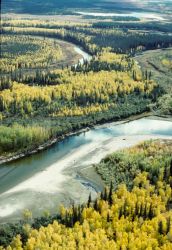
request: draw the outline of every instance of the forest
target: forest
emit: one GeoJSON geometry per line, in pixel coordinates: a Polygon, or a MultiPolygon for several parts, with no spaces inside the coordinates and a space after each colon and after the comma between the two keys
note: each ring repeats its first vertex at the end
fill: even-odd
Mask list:
{"type": "MultiPolygon", "coordinates": [[[[35,149],[37,145],[34,140],[28,141],[26,149],[19,143],[15,145],[11,143],[13,136],[8,131],[16,124],[22,127],[23,135],[21,139],[25,145],[24,137],[28,134],[27,130],[32,131],[32,127],[47,131],[45,137],[40,133],[40,137],[37,142],[44,143],[44,138],[51,139],[79,129],[108,121],[117,120],[133,115],[149,111],[152,104],[156,103],[157,108],[161,106],[161,98],[157,103],[158,97],[165,93],[165,89],[161,86],[153,79],[151,70],[141,69],[132,57],[136,53],[146,50],[168,47],[172,44],[172,36],[167,33],[159,33],[155,31],[147,33],[144,29],[140,30],[128,29],[121,27],[115,28],[110,26],[105,29],[96,25],[101,24],[97,21],[91,24],[89,21],[81,22],[32,20],[15,19],[17,20],[4,19],[2,23],[2,48],[0,90],[0,116],[3,134],[0,144],[1,156],[8,156],[8,154],[35,149]],[[61,39],[76,44],[92,55],[92,59],[89,61],[85,60],[82,64],[63,66],[59,69],[51,68],[51,66],[59,62],[63,56],[62,50],[55,39],[61,39]],[[6,143],[4,147],[4,140],[6,143]]],[[[168,57],[163,63],[165,67],[169,67],[168,57]]],[[[132,22],[131,20],[131,24],[136,25],[140,21],[132,22]]],[[[171,96],[169,102],[171,104],[171,96]]]]}
{"type": "MultiPolygon", "coordinates": [[[[120,28],[128,30],[129,29],[137,30],[150,31],[150,30],[162,32],[172,32],[171,24],[172,23],[168,22],[164,24],[165,23],[155,21],[151,22],[135,22],[139,20],[132,20],[130,19],[125,21],[125,19],[122,19],[123,22],[116,22],[116,20],[113,21],[109,22],[106,21],[102,22],[98,22],[93,24],[93,27],[98,28],[106,29],[107,28],[114,28],[118,29],[120,28]],[[134,22],[126,22],[128,21],[136,21],[134,22]]],[[[119,20],[117,20],[117,21],[121,21],[119,20]]]]}
{"type": "Polygon", "coordinates": [[[132,148],[117,152],[104,158],[100,164],[94,166],[102,176],[107,186],[103,192],[94,200],[89,195],[87,203],[80,205],[74,205],[68,208],[61,206],[61,213],[57,215],[50,215],[47,211],[42,218],[33,219],[31,211],[27,210],[23,212],[24,220],[17,224],[6,224],[0,228],[1,235],[0,240],[1,250],[8,249],[57,249],[88,249],[92,248],[99,249],[160,249],[167,250],[172,248],[172,216],[171,212],[172,196],[172,161],[171,154],[172,146],[171,141],[148,141],[140,144],[132,148]]]}
{"type": "Polygon", "coordinates": [[[116,28],[106,27],[109,29],[102,29],[102,27],[96,28],[95,24],[89,27],[80,27],[80,25],[76,27],[76,25],[67,27],[63,23],[60,25],[50,24],[50,27],[47,23],[39,24],[34,24],[33,20],[30,22],[26,23],[24,29],[22,22],[15,22],[11,21],[11,26],[8,20],[7,27],[4,21],[3,28],[3,32],[9,34],[13,33],[16,34],[29,34],[53,37],[57,38],[66,39],[67,41],[75,43],[81,46],[87,51],[92,54],[93,54],[105,47],[111,47],[114,52],[121,53],[128,53],[133,54],[137,51],[141,51],[147,49],[153,49],[169,47],[172,43],[172,38],[171,34],[158,32],[154,31],[148,32],[144,31],[144,29],[139,31],[133,29],[132,24],[130,29],[123,28],[116,28]],[[35,26],[37,27],[35,30],[35,26]]]}
{"type": "Polygon", "coordinates": [[[62,57],[63,56],[59,46],[57,45],[55,41],[46,40],[40,39],[35,39],[34,37],[24,36],[11,36],[13,37],[6,35],[8,36],[2,36],[1,47],[2,48],[1,53],[1,61],[0,59],[1,67],[1,73],[12,73],[17,71],[17,70],[21,71],[23,69],[30,69],[39,68],[39,69],[48,67],[52,64],[58,62],[62,57]]]}

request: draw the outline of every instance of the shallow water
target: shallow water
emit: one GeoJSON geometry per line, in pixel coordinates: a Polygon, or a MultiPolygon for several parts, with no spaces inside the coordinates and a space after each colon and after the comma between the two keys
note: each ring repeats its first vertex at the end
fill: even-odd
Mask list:
{"type": "Polygon", "coordinates": [[[123,13],[110,13],[100,12],[102,13],[98,12],[75,12],[82,15],[96,16],[99,17],[127,17],[125,16],[131,17],[142,18],[149,19],[164,20],[164,18],[163,17],[159,15],[154,13],[140,12],[123,13]]]}
{"type": "Polygon", "coordinates": [[[146,119],[146,118],[118,125],[112,123],[102,127],[98,127],[87,132],[72,136],[63,140],[62,142],[57,143],[52,147],[42,152],[10,163],[4,164],[0,167],[0,222],[16,220],[20,218],[23,209],[28,208],[32,210],[34,216],[39,216],[45,209],[49,209],[52,212],[56,211],[60,203],[65,203],[67,206],[71,201],[80,202],[84,202],[87,198],[89,193],[92,192],[93,197],[96,195],[97,191],[101,190],[101,185],[96,183],[85,185],[83,181],[77,177],[76,170],[98,162],[109,153],[127,146],[130,146],[137,142],[137,139],[142,140],[149,137],[150,135],[154,138],[163,138],[172,137],[172,122],[167,121],[146,119]]]}
{"type": "Polygon", "coordinates": [[[81,65],[84,63],[84,60],[90,61],[92,57],[92,56],[87,53],[79,47],[77,46],[74,47],[75,52],[76,52],[82,56],[82,57],[79,61],[81,65]]]}

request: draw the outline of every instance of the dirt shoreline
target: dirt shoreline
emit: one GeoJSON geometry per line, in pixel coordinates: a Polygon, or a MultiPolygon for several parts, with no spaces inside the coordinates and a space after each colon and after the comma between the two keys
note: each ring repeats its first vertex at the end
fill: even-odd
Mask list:
{"type": "Polygon", "coordinates": [[[34,154],[38,153],[47,149],[54,145],[54,144],[63,140],[68,137],[89,131],[90,129],[104,127],[109,126],[107,125],[112,124],[116,125],[125,123],[143,118],[149,117],[154,119],[161,120],[167,120],[165,119],[172,121],[172,118],[170,118],[163,116],[162,117],[154,115],[154,114],[146,112],[138,115],[134,115],[129,117],[128,118],[116,121],[110,121],[103,124],[100,123],[93,126],[89,126],[73,132],[70,132],[61,136],[54,138],[51,139],[35,148],[32,149],[25,152],[15,153],[9,156],[0,156],[0,165],[14,161],[18,160],[22,158],[27,157],[34,154]]]}

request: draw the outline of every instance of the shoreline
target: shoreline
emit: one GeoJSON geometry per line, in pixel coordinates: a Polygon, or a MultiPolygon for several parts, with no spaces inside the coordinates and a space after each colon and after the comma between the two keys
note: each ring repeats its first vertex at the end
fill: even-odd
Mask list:
{"type": "Polygon", "coordinates": [[[153,114],[150,112],[146,112],[137,115],[133,115],[127,118],[119,120],[106,122],[101,124],[101,122],[96,124],[93,126],[88,126],[85,128],[83,127],[82,129],[65,134],[58,137],[55,137],[49,140],[35,148],[29,150],[25,152],[15,153],[9,156],[0,156],[0,168],[2,164],[3,164],[18,160],[31,155],[36,154],[45,150],[51,147],[56,143],[63,141],[64,139],[69,137],[75,135],[89,131],[90,129],[94,129],[102,127],[102,128],[108,126],[109,124],[116,125],[127,123],[131,121],[137,120],[148,117],[153,118],[159,120],[165,120],[172,121],[172,118],[169,118],[165,116],[160,116],[153,114]]]}

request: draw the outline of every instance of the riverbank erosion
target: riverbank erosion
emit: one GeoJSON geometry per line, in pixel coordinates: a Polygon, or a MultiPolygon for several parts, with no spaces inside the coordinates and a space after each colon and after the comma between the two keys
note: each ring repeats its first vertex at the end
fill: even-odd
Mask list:
{"type": "Polygon", "coordinates": [[[103,189],[104,185],[101,179],[92,166],[97,163],[108,154],[121,149],[133,146],[145,140],[156,139],[167,139],[172,140],[172,122],[166,121],[143,118],[138,120],[122,124],[118,123],[114,123],[92,129],[86,132],[66,138],[61,142],[57,143],[52,147],[38,154],[33,155],[8,164],[3,164],[0,169],[0,188],[1,192],[0,197],[0,212],[1,222],[14,221],[21,219],[23,210],[26,208],[32,210],[34,217],[41,216],[46,209],[53,213],[57,211],[61,203],[67,206],[73,203],[81,203],[86,202],[91,191],[93,199],[103,189]]]}

